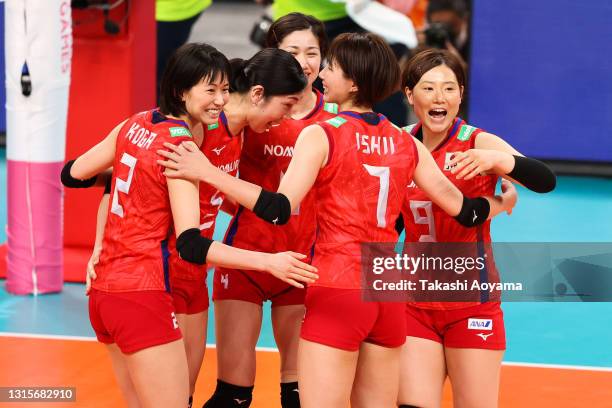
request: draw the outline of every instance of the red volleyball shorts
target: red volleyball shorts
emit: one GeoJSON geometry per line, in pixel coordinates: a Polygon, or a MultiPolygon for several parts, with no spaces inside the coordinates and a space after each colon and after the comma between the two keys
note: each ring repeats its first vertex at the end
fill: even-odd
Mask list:
{"type": "Polygon", "coordinates": [[[166,291],[106,292],[92,289],[89,296],[89,314],[91,324],[99,341],[106,344],[116,343],[123,353],[128,354],[147,348],[171,342],[183,338],[177,322],[171,297],[166,291]]]}
{"type": "Polygon", "coordinates": [[[178,314],[196,314],[208,310],[209,306],[209,297],[207,285],[204,279],[193,280],[171,277],[170,282],[171,291],[175,312],[178,314]]]}
{"type": "Polygon", "coordinates": [[[499,350],[505,350],[506,346],[505,331],[503,315],[499,302],[486,302],[478,305],[460,309],[450,310],[440,310],[420,309],[411,304],[406,305],[406,336],[422,338],[442,343],[445,347],[458,348],[469,348],[499,350]]]}
{"type": "Polygon", "coordinates": [[[363,302],[362,293],[360,289],[341,289],[315,286],[307,289],[305,301],[306,312],[300,336],[305,340],[348,351],[357,351],[363,341],[384,347],[393,348],[403,345],[405,341],[405,303],[377,302],[363,302]]]}
{"type": "Polygon", "coordinates": [[[265,272],[247,271],[223,268],[216,268],[213,281],[213,300],[240,300],[262,305],[264,301],[268,300],[272,303],[272,307],[294,305],[300,305],[304,303],[305,289],[300,289],[284,282],[265,272]]]}

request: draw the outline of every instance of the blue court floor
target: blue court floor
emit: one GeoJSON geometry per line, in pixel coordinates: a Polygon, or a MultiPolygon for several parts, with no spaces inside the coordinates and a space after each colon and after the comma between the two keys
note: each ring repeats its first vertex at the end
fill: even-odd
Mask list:
{"type": "MultiPolygon", "coordinates": [[[[612,303],[504,303],[504,308],[508,345],[504,360],[511,362],[612,368],[612,303]]],[[[612,180],[606,179],[575,177],[560,177],[556,191],[544,197],[520,188],[519,202],[512,216],[502,215],[493,220],[493,237],[495,241],[506,242],[605,242],[612,243],[612,180]]],[[[0,280],[0,333],[20,333],[48,335],[93,337],[93,333],[89,324],[87,312],[87,299],[84,293],[84,284],[65,284],[63,293],[36,297],[31,296],[19,297],[8,295],[4,290],[4,281],[0,280]]],[[[6,240],[6,167],[4,159],[4,151],[0,150],[0,244],[6,240]]],[[[262,347],[275,347],[268,312],[265,319],[258,345],[262,347]]],[[[221,237],[229,221],[227,216],[222,215],[217,226],[216,236],[221,237]]],[[[211,318],[209,326],[209,342],[214,344],[214,325],[211,318]]]]}

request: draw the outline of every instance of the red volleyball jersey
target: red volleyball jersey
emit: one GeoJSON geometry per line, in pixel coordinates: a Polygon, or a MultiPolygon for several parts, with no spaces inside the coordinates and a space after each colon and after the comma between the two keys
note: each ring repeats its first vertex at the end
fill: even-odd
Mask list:
{"type": "MultiPolygon", "coordinates": [[[[241,157],[239,174],[241,179],[256,184],[269,191],[277,191],[281,179],[287,170],[292,157],[294,145],[301,131],[308,125],[331,118],[337,113],[337,105],[324,103],[322,94],[316,90],[317,100],[314,108],[307,116],[300,120],[289,119],[263,133],[258,133],[248,130],[245,135],[244,144],[241,157]]],[[[241,208],[232,221],[225,240],[227,244],[241,248],[271,252],[285,251],[289,250],[310,255],[314,241],[316,227],[314,203],[312,194],[306,194],[299,207],[295,209],[288,223],[282,226],[275,226],[260,219],[252,212],[241,208]]]]}
{"type": "MultiPolygon", "coordinates": [[[[225,115],[222,112],[218,122],[204,127],[203,134],[203,139],[200,149],[212,164],[227,173],[236,176],[239,166],[243,138],[241,134],[234,136],[230,133],[225,115]]],[[[201,235],[211,239],[213,238],[216,219],[221,205],[225,197],[220,191],[205,183],[200,183],[199,187],[200,209],[200,225],[201,235]]],[[[171,279],[175,277],[183,279],[189,279],[193,280],[204,279],[206,275],[207,266],[190,263],[180,259],[176,250],[176,235],[172,234],[169,240],[170,257],[169,262],[171,279]]]]}
{"type": "Polygon", "coordinates": [[[158,111],[146,111],[134,115],[122,127],[117,137],[109,210],[104,234],[103,245],[99,263],[96,268],[97,278],[93,283],[93,287],[102,291],[116,292],[166,289],[166,277],[164,263],[165,241],[169,233],[172,221],[166,178],[163,174],[163,167],[157,164],[159,157],[156,151],[164,148],[163,142],[178,144],[192,138],[186,122],[166,118],[158,111]]]}
{"type": "MultiPolygon", "coordinates": [[[[405,242],[411,242],[490,243],[490,219],[478,227],[468,228],[463,226],[451,216],[430,200],[428,196],[412,182],[407,187],[407,193],[402,209],[406,235],[405,242]]],[[[482,130],[469,125],[460,118],[456,118],[450,129],[446,138],[431,153],[437,164],[447,178],[466,196],[472,198],[480,196],[493,196],[498,179],[498,175],[479,175],[469,180],[458,180],[451,172],[450,162],[456,153],[473,149],[476,137],[482,130]]],[[[472,306],[478,302],[420,302],[413,305],[423,308],[442,310],[449,310],[472,306]]],[[[417,138],[421,138],[421,122],[404,128],[417,138]]],[[[483,246],[474,246],[474,255],[488,250],[483,246]]],[[[495,269],[490,256],[489,273],[495,269]]],[[[460,251],[467,251],[463,246],[460,251]]]]}
{"type": "Polygon", "coordinates": [[[329,142],[329,160],[316,179],[313,190],[316,198],[317,233],[314,252],[313,264],[319,269],[319,279],[312,285],[350,289],[361,289],[361,244],[371,242],[376,243],[397,241],[395,222],[399,215],[405,194],[405,187],[411,180],[418,161],[418,154],[412,137],[388,121],[384,116],[372,113],[342,112],[337,116],[320,124],[326,132],[329,142]]]}

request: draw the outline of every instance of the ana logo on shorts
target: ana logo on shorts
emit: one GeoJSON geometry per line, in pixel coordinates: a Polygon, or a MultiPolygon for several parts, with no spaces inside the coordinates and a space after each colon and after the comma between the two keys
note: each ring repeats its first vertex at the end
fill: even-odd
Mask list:
{"type": "Polygon", "coordinates": [[[493,328],[493,324],[492,319],[479,319],[471,318],[469,319],[468,320],[468,329],[477,330],[492,330],[493,328]]]}

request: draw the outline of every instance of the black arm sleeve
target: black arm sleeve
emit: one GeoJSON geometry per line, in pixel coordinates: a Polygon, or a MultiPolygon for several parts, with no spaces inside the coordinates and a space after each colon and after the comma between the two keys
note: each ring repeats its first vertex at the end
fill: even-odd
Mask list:
{"type": "Polygon", "coordinates": [[[75,160],[71,160],[66,163],[61,172],[61,180],[62,184],[66,187],[73,188],[87,188],[92,186],[96,183],[97,175],[89,179],[84,180],[80,180],[72,177],[70,173],[75,160]]]}
{"type": "Polygon", "coordinates": [[[397,231],[398,235],[401,235],[402,231],[404,230],[405,226],[404,220],[402,214],[400,213],[395,223],[395,230],[397,231]]]}
{"type": "Polygon", "coordinates": [[[207,238],[201,236],[199,228],[191,228],[181,233],[177,238],[176,247],[179,254],[180,258],[186,261],[200,265],[205,265],[208,252],[213,241],[207,238]]]}
{"type": "Polygon", "coordinates": [[[110,194],[111,191],[112,177],[111,175],[110,177],[108,177],[106,181],[104,190],[103,195],[108,194],[110,194]]]}
{"type": "Polygon", "coordinates": [[[284,225],[289,221],[291,213],[291,206],[288,198],[281,193],[270,192],[263,189],[262,190],[252,211],[260,218],[270,223],[277,225],[284,225]]]}
{"type": "Polygon", "coordinates": [[[550,167],[538,160],[526,157],[514,155],[515,163],[513,170],[507,174],[507,175],[531,190],[540,193],[546,193],[552,191],[556,185],[556,176],[550,167]]]}
{"type": "Polygon", "coordinates": [[[466,227],[473,227],[484,223],[488,218],[490,211],[490,206],[489,201],[482,197],[470,198],[464,196],[462,207],[459,214],[454,217],[460,224],[466,227]]]}

